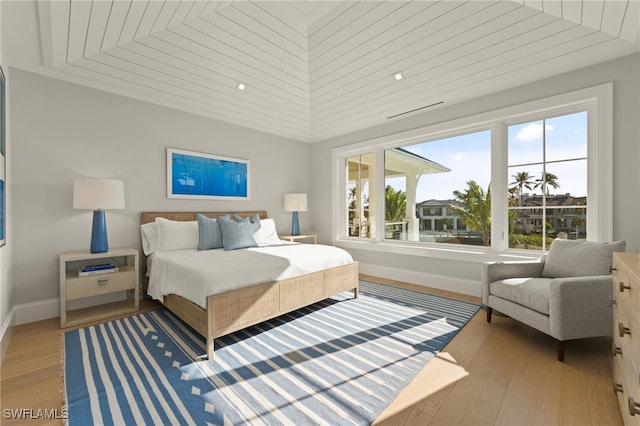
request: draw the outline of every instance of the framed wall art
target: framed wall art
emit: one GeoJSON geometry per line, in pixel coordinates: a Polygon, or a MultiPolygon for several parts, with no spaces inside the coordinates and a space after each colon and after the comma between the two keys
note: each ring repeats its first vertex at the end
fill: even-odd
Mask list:
{"type": "Polygon", "coordinates": [[[7,210],[6,195],[6,157],[5,127],[5,77],[2,69],[0,66],[0,248],[6,244],[6,214],[7,210]]]}
{"type": "Polygon", "coordinates": [[[167,198],[206,199],[231,199],[236,200],[240,199],[249,200],[249,190],[250,164],[248,160],[227,157],[203,153],[167,148],[167,198]]]}

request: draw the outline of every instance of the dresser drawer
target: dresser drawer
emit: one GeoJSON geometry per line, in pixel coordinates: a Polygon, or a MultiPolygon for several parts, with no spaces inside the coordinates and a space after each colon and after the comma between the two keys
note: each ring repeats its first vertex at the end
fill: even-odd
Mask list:
{"type": "Polygon", "coordinates": [[[613,277],[613,283],[614,287],[613,290],[615,299],[624,303],[630,307],[640,307],[640,283],[633,279],[623,264],[617,263],[619,264],[614,265],[615,269],[613,277]]]}
{"type": "Polygon", "coordinates": [[[640,365],[640,328],[634,317],[630,312],[629,307],[619,297],[614,309],[614,322],[613,326],[614,342],[618,347],[622,348],[622,358],[627,362],[632,363],[636,366],[640,365]]]}
{"type": "Polygon", "coordinates": [[[69,278],[66,282],[66,296],[67,300],[71,300],[75,299],[127,290],[136,288],[135,271],[131,270],[106,274],[69,278]]]}
{"type": "Polygon", "coordinates": [[[623,360],[619,355],[614,357],[612,365],[613,369],[613,389],[617,397],[618,402],[625,425],[628,424],[628,420],[625,418],[632,417],[628,415],[627,400],[627,395],[623,378],[622,367],[623,360]]]}
{"type": "Polygon", "coordinates": [[[640,426],[640,414],[636,414],[632,415],[630,412],[630,398],[632,398],[635,403],[636,398],[634,396],[638,391],[639,385],[633,386],[633,383],[629,379],[633,374],[637,379],[637,375],[628,372],[628,367],[632,364],[619,355],[613,358],[613,389],[616,394],[623,421],[626,426],[636,425],[640,426]]]}
{"type": "MultiPolygon", "coordinates": [[[[625,400],[624,398],[624,406],[621,407],[623,416],[626,424],[635,424],[640,425],[640,413],[636,414],[634,410],[634,402],[638,402],[640,404],[640,376],[632,362],[625,362],[622,357],[621,368],[625,400]],[[626,417],[630,417],[630,419],[626,419],[626,417]]],[[[638,408],[640,412],[640,405],[638,408]]]]}

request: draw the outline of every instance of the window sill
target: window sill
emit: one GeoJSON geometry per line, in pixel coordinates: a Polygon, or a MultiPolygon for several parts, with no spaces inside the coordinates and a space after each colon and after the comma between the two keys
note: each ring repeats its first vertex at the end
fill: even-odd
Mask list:
{"type": "Polygon", "coordinates": [[[491,248],[470,246],[458,246],[451,244],[442,244],[438,245],[419,243],[415,243],[404,241],[384,241],[380,242],[373,240],[360,240],[344,238],[332,241],[335,245],[347,250],[354,249],[397,254],[467,262],[474,263],[482,263],[490,261],[527,261],[538,260],[545,254],[541,252],[529,252],[522,250],[512,250],[500,253],[492,251],[491,248]]]}

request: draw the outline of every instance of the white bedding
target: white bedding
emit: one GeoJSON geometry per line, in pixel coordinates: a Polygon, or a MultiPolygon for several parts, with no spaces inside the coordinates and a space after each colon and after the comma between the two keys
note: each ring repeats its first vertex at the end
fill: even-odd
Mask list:
{"type": "Polygon", "coordinates": [[[206,296],[257,284],[285,279],[351,263],[353,259],[349,253],[337,247],[317,244],[284,243],[277,245],[229,251],[221,249],[207,250],[185,250],[153,253],[148,293],[153,298],[162,301],[164,295],[175,294],[183,297],[206,309],[206,296]]]}

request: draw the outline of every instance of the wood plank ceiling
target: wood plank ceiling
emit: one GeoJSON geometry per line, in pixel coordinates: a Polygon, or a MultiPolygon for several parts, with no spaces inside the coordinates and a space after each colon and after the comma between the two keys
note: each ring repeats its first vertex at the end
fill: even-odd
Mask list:
{"type": "Polygon", "coordinates": [[[640,2],[636,0],[610,0],[334,1],[70,0],[38,2],[44,65],[84,84],[107,87],[114,92],[302,141],[313,142],[384,123],[435,103],[434,109],[639,51],[640,2]],[[400,81],[393,77],[398,71],[404,74],[400,81]]]}

